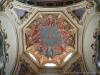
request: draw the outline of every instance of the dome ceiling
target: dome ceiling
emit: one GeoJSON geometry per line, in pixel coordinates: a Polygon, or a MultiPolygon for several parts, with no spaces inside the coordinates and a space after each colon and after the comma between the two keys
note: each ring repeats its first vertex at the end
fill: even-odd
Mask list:
{"type": "MultiPolygon", "coordinates": [[[[91,8],[95,8],[90,6],[92,4],[86,1],[80,0],[47,0],[35,0],[37,1],[31,0],[15,0],[15,1],[8,5],[5,10],[4,15],[4,20],[1,13],[1,17],[0,19],[6,28],[9,39],[10,47],[8,51],[9,59],[10,57],[9,61],[5,67],[5,70],[6,74],[4,75],[11,75],[11,73],[15,75],[23,75],[28,73],[28,72],[32,73],[32,75],[35,73],[39,73],[44,72],[42,73],[59,72],[65,74],[71,72],[69,73],[76,72],[86,72],[90,71],[95,70],[95,66],[92,62],[92,53],[90,48],[90,52],[88,47],[92,46],[87,41],[91,41],[90,36],[86,35],[86,32],[89,33],[89,31],[85,31],[84,27],[87,30],[91,30],[84,25],[87,25],[94,13],[92,15],[90,14],[91,8]],[[35,7],[38,6],[46,6],[45,8],[41,7],[35,7]],[[54,6],[56,7],[51,8],[47,7],[50,6],[54,6]],[[61,7],[64,6],[65,5],[70,5],[65,7],[61,7]],[[55,6],[61,6],[58,8],[55,6]],[[87,40],[87,36],[90,38],[87,40]],[[85,37],[86,36],[86,39],[82,39],[85,37]],[[37,5],[35,6],[30,6],[32,5],[37,5]],[[25,1],[22,3],[20,2],[25,1]],[[7,17],[5,17],[6,14],[7,17]],[[77,3],[75,4],[72,3],[77,3]],[[74,4],[72,5],[69,4],[74,4]],[[86,40],[85,42],[83,41],[86,40]],[[86,54],[88,55],[83,55],[86,54]],[[89,56],[91,57],[86,57],[89,56]],[[90,69],[85,69],[88,68],[90,69]],[[27,72],[24,71],[26,70],[27,72]]],[[[90,26],[92,25],[94,26],[95,24],[93,19],[94,24],[90,24],[90,26]]],[[[1,54],[0,54],[1,57],[3,55],[1,54]]]]}
{"type": "Polygon", "coordinates": [[[74,53],[76,49],[75,50],[75,46],[76,32],[77,32],[74,26],[72,25],[67,21],[65,16],[61,13],[57,12],[58,13],[52,12],[53,13],[47,12],[39,12],[28,26],[24,28],[25,33],[26,45],[26,52],[29,52],[29,55],[35,56],[36,60],[38,60],[38,63],[41,65],[45,65],[47,63],[53,63],[57,65],[59,65],[63,64],[66,57],[68,55],[71,53],[74,53]]]}

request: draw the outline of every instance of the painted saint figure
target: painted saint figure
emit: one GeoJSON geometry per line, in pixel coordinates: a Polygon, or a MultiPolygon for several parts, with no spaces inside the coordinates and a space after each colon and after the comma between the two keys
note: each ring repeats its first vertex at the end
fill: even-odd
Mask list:
{"type": "Polygon", "coordinates": [[[46,56],[48,57],[52,57],[53,53],[53,51],[51,47],[49,45],[48,50],[46,56]]]}

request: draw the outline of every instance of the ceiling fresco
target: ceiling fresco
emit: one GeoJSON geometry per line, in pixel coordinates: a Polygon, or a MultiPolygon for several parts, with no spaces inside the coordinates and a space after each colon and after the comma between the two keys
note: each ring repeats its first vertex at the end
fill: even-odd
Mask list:
{"type": "Polygon", "coordinates": [[[73,15],[74,15],[79,19],[77,20],[81,20],[82,19],[84,14],[85,14],[86,8],[79,8],[81,9],[77,9],[72,11],[73,15]]]}
{"type": "Polygon", "coordinates": [[[28,51],[32,54],[38,59],[39,63],[40,64],[42,65],[46,63],[52,63],[61,64],[62,62],[68,54],[75,51],[75,39],[76,31],[74,27],[67,21],[66,20],[64,16],[62,14],[58,13],[39,13],[28,27],[25,28],[26,45],[27,51],[28,51]]]}
{"type": "Polygon", "coordinates": [[[13,9],[18,19],[23,19],[28,12],[28,11],[24,9],[14,8],[13,9]]]}
{"type": "Polygon", "coordinates": [[[98,0],[47,0],[0,0],[0,52],[0,75],[48,75],[46,74],[55,75],[99,75],[100,69],[100,24],[98,28],[97,26],[100,19],[100,15],[98,10],[97,8],[99,4],[98,0]]]}

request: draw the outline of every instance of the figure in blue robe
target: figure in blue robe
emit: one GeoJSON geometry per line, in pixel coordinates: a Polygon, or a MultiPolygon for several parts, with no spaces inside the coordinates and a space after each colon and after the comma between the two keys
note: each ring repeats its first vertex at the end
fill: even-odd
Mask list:
{"type": "Polygon", "coordinates": [[[49,47],[46,55],[48,57],[52,57],[53,53],[52,49],[53,48],[49,47]]]}

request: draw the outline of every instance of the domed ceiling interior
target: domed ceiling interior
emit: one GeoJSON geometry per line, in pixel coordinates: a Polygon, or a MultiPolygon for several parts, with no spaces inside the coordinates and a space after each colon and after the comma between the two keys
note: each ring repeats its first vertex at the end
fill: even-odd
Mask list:
{"type": "Polygon", "coordinates": [[[54,75],[99,75],[100,69],[100,45],[99,47],[100,41],[100,14],[97,10],[98,3],[95,2],[95,0],[11,0],[2,0],[0,6],[0,75],[49,75],[47,74],[54,75]]]}
{"type": "Polygon", "coordinates": [[[78,45],[76,44],[75,43],[77,30],[76,30],[75,26],[71,25],[66,19],[66,15],[65,17],[60,11],[60,13],[56,12],[40,12],[38,13],[37,13],[35,17],[32,21],[28,26],[24,28],[25,33],[26,45],[26,51],[30,53],[37,58],[39,64],[42,65],[46,64],[47,63],[54,63],[58,65],[60,65],[64,63],[64,60],[68,54],[73,53],[74,53],[76,49],[75,50],[75,45],[78,45]]]}

